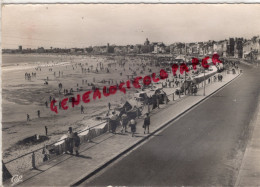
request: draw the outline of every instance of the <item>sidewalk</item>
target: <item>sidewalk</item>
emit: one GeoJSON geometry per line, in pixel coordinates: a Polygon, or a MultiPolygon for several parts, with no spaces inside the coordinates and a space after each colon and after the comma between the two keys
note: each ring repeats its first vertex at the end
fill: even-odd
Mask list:
{"type": "Polygon", "coordinates": [[[256,114],[255,119],[253,119],[253,133],[251,139],[248,144],[245,152],[244,156],[237,179],[235,187],[236,186],[260,186],[260,96],[258,99],[258,110],[256,114]]]}
{"type": "MultiPolygon", "coordinates": [[[[67,186],[72,185],[84,178],[98,171],[133,148],[135,146],[143,141],[147,138],[153,136],[154,133],[159,130],[170,122],[179,117],[185,112],[202,101],[217,90],[221,88],[239,75],[226,74],[223,78],[223,82],[216,82],[206,85],[206,96],[203,96],[203,89],[200,88],[196,96],[185,96],[182,98],[175,101],[171,101],[166,105],[160,105],[160,109],[151,110],[151,117],[150,134],[143,134],[143,119],[138,120],[136,137],[131,137],[131,133],[121,134],[114,134],[106,133],[96,138],[92,142],[81,145],[79,157],[65,154],[41,165],[37,169],[31,170],[23,174],[23,181],[19,185],[26,186],[35,186],[39,185],[44,186],[67,186]]],[[[4,183],[5,186],[11,184],[10,180],[4,183]]],[[[118,128],[117,133],[122,129],[118,128]]],[[[129,127],[127,131],[131,131],[129,127]]]]}

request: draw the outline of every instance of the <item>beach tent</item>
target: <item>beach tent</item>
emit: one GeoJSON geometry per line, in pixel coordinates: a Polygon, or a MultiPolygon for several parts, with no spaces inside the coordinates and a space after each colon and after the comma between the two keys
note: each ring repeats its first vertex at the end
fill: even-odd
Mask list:
{"type": "Polygon", "coordinates": [[[177,61],[185,61],[185,56],[183,55],[179,55],[174,59],[177,61]]]}
{"type": "Polygon", "coordinates": [[[131,110],[132,108],[132,106],[127,100],[122,107],[122,109],[126,110],[127,111],[131,110]]]}
{"type": "MultiPolygon", "coordinates": [[[[212,67],[212,71],[207,71],[209,72],[205,73],[205,80],[206,80],[210,77],[216,74],[217,72],[217,67],[213,66],[212,67]]],[[[196,83],[200,83],[204,81],[204,73],[199,74],[198,76],[194,77],[194,78],[193,82],[196,83]]]]}
{"type": "Polygon", "coordinates": [[[224,67],[223,63],[218,63],[216,66],[219,72],[223,70],[224,68],[224,67]]]}

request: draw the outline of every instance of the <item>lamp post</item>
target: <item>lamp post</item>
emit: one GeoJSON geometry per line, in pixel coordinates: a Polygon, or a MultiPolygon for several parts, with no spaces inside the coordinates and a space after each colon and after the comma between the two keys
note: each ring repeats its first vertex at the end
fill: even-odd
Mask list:
{"type": "MultiPolygon", "coordinates": [[[[186,96],[186,68],[185,70],[185,74],[184,77],[185,75],[184,80],[184,93],[186,96]]],[[[183,63],[186,63],[186,59],[187,51],[186,42],[185,45],[185,62],[183,63]]]]}
{"type": "Polygon", "coordinates": [[[184,92],[186,96],[186,70],[185,72],[184,85],[184,92]]]}
{"type": "Polygon", "coordinates": [[[205,96],[205,82],[206,84],[205,77],[205,67],[204,69],[204,82],[203,86],[204,86],[203,96],[205,96]]]}

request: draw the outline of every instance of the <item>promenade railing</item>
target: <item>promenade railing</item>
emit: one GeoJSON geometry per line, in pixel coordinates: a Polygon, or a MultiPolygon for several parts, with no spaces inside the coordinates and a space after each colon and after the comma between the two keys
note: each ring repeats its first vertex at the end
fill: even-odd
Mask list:
{"type": "MultiPolygon", "coordinates": [[[[4,162],[5,165],[11,174],[19,174],[30,169],[36,169],[38,165],[42,164],[44,162],[44,158],[45,156],[44,152],[45,148],[49,152],[47,160],[51,160],[63,154],[67,151],[66,138],[64,138],[42,147],[31,151],[25,154],[23,154],[13,159],[4,162]]],[[[108,126],[107,121],[103,121],[103,122],[97,124],[93,126],[83,130],[78,131],[79,137],[80,135],[81,142],[88,142],[95,137],[100,135],[108,131],[108,126]],[[98,128],[98,126],[101,126],[102,124],[102,128],[98,128]]]]}

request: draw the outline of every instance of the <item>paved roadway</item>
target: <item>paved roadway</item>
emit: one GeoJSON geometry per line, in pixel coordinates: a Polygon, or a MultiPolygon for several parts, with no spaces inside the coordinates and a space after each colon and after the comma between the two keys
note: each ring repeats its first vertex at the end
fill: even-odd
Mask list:
{"type": "Polygon", "coordinates": [[[165,185],[197,185],[219,185],[224,186],[229,185],[234,186],[241,161],[249,135],[250,123],[257,105],[255,101],[260,92],[260,68],[256,69],[241,65],[244,70],[244,74],[223,89],[195,108],[177,121],[168,126],[166,129],[126,156],[83,183],[81,185],[142,185],[165,185]]]}

